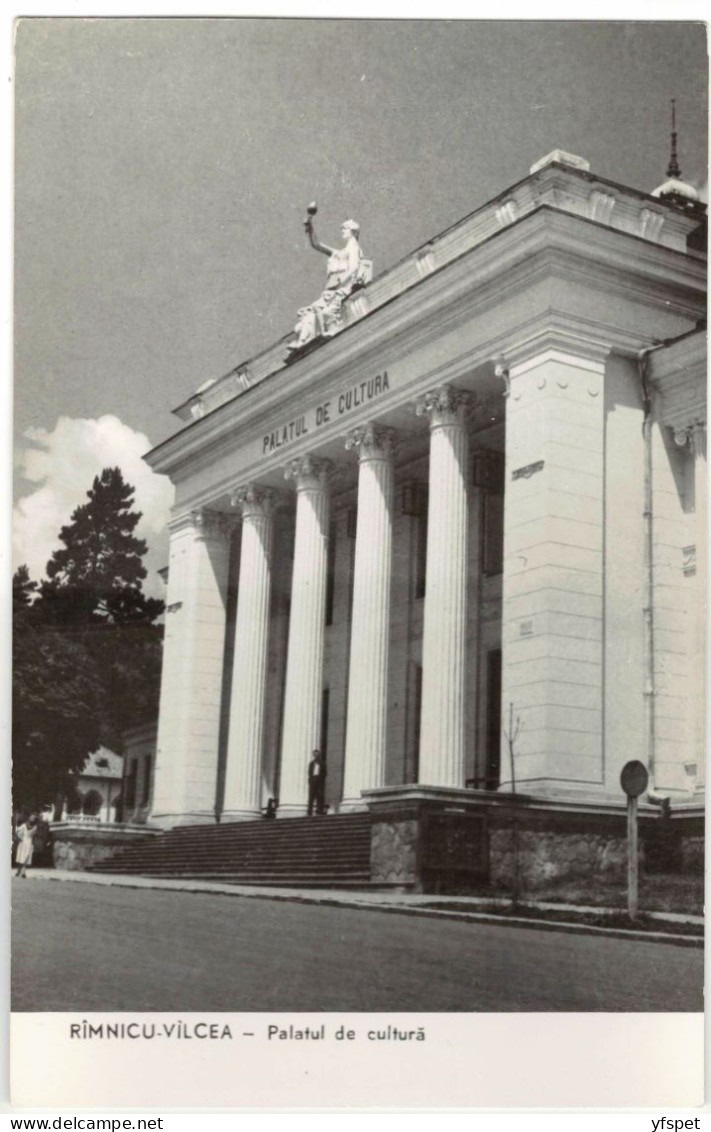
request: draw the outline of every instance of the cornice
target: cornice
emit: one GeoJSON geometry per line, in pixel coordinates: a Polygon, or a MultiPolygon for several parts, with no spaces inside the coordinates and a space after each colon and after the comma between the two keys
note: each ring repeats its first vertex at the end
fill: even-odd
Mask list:
{"type": "MultiPolygon", "coordinates": [[[[675,310],[690,321],[702,310],[706,267],[700,260],[570,214],[542,206],[414,285],[307,356],[222,405],[159,445],[146,458],[155,470],[179,475],[187,465],[192,469],[213,459],[217,450],[235,446],[267,425],[276,412],[289,413],[288,405],[299,406],[306,394],[311,401],[340,383],[358,381],[370,366],[387,367],[389,359],[411,353],[455,328],[541,281],[575,278],[593,288],[636,299],[662,311],[675,310]]],[[[611,347],[634,351],[652,343],[614,327],[603,328],[599,338],[609,340],[611,347]]],[[[541,328],[566,318],[565,312],[552,310],[535,317],[541,328]]],[[[488,358],[505,351],[506,344],[493,339],[488,345],[488,358]]],[[[519,323],[497,337],[510,340],[522,331],[519,323]]],[[[379,412],[403,397],[399,395],[379,403],[379,412]]],[[[423,387],[440,376],[431,371],[423,377],[423,387]]],[[[470,368],[487,359],[469,356],[470,368]]],[[[418,382],[411,395],[423,391],[418,382]]]]}
{"type": "MultiPolygon", "coordinates": [[[[453,224],[380,274],[369,286],[346,300],[343,311],[346,326],[362,320],[372,312],[464,254],[468,253],[499,232],[543,206],[686,253],[686,237],[702,220],[703,209],[690,212],[649,194],[600,177],[585,168],[571,166],[566,161],[546,161],[530,174],[453,224]]],[[[223,376],[206,382],[174,411],[183,419],[198,418],[286,366],[285,352],[290,336],[286,336],[249,359],[244,360],[223,376]]]]}

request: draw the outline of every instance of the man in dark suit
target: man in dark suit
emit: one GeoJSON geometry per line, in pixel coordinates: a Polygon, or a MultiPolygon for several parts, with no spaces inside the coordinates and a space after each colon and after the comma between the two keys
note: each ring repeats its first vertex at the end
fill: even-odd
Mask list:
{"type": "Polygon", "coordinates": [[[325,812],[325,781],[327,772],[324,759],[320,750],[314,749],[308,768],[308,816],[312,815],[315,806],[316,813],[320,815],[325,812]]]}

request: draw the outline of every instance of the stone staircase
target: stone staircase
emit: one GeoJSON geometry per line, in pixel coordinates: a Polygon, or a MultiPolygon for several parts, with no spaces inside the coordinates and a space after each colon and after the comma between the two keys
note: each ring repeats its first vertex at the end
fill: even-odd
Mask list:
{"type": "Polygon", "coordinates": [[[366,886],[370,883],[370,816],[366,813],[349,814],[179,827],[121,850],[109,858],[89,867],[91,872],[163,877],[219,880],[226,883],[266,886],[322,888],[354,888],[366,886]]]}

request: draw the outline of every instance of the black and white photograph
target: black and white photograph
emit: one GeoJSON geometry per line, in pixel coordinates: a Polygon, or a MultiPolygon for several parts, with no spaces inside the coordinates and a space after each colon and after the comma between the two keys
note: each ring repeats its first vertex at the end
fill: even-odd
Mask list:
{"type": "MultiPolygon", "coordinates": [[[[632,1029],[655,1016],[661,1059],[666,1025],[702,1029],[707,589],[706,467],[707,27],[693,20],[615,21],[184,17],[162,18],[27,17],[14,23],[14,469],[12,531],[12,1017],[19,1103],[60,1103],[59,1068],[27,1070],[40,1025],[60,1026],[72,1058],[147,1058],[196,1038],[192,1056],[227,1056],[227,1046],[307,1056],[343,1056],[350,1026],[370,1058],[409,1057],[414,1103],[422,1104],[425,1057],[444,1025],[560,1024],[611,1014],[632,1029]]],[[[702,1103],[702,1053],[669,1037],[683,1082],[677,1093],[650,1061],[650,1098],[702,1103]]],[[[67,1103],[118,1103],[103,1062],[67,1103]]],[[[222,1082],[222,1104],[265,1103],[244,1070],[222,1082]]],[[[474,1075],[451,1103],[508,1103],[474,1075]]],[[[561,1070],[546,1096],[573,1105],[561,1070]]]]}

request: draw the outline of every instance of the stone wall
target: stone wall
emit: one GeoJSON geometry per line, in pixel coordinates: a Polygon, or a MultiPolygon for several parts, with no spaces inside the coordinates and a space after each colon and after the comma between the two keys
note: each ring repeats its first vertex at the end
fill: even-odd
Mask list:
{"type": "Polygon", "coordinates": [[[705,848],[705,840],[703,833],[699,835],[681,836],[681,869],[683,873],[703,874],[704,870],[705,848]]]}
{"type": "Polygon", "coordinates": [[[85,826],[68,824],[51,826],[53,868],[65,870],[81,871],[110,857],[121,849],[141,840],[155,836],[156,831],[143,828],[112,826],[85,826]]]}
{"type": "Polygon", "coordinates": [[[407,818],[393,816],[389,819],[373,821],[371,833],[371,883],[379,885],[387,885],[409,887],[417,886],[419,878],[418,865],[419,825],[417,817],[407,818]]]}
{"type": "Polygon", "coordinates": [[[518,836],[518,854],[519,884],[531,893],[553,881],[562,880],[592,881],[595,877],[624,881],[626,874],[626,838],[624,830],[619,833],[608,830],[570,830],[519,827],[516,833],[511,825],[489,828],[490,881],[492,888],[510,889],[514,880],[515,837],[518,836]]]}
{"type": "MultiPolygon", "coordinates": [[[[517,856],[519,890],[533,894],[556,882],[571,882],[581,887],[602,880],[625,886],[627,870],[627,820],[625,806],[591,802],[583,805],[563,799],[554,801],[521,795],[515,797],[479,791],[413,785],[364,791],[372,817],[371,857],[372,883],[427,893],[503,893],[513,889],[517,856]]],[[[687,815],[671,823],[663,822],[655,806],[640,815],[639,846],[641,871],[690,872],[703,868],[703,817],[687,815]],[[669,868],[663,850],[666,835],[671,835],[677,850],[669,868]]]]}

